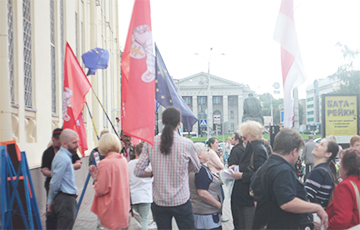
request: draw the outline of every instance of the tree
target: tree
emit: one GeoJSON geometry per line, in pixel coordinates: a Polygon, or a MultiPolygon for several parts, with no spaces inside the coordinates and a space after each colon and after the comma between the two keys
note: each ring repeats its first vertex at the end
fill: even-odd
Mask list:
{"type": "Polygon", "coordinates": [[[346,45],[344,45],[339,42],[335,45],[341,47],[341,51],[343,56],[344,63],[343,65],[339,67],[337,72],[330,76],[330,79],[340,80],[340,89],[339,89],[333,92],[336,93],[342,93],[346,94],[350,93],[357,94],[360,92],[360,72],[359,70],[355,70],[353,63],[359,53],[359,50],[353,50],[349,49],[346,45]]]}
{"type": "Polygon", "coordinates": [[[262,103],[262,107],[263,116],[271,116],[271,100],[272,98],[273,108],[274,124],[280,124],[280,112],[279,105],[283,104],[283,99],[276,99],[269,93],[264,93],[266,94],[259,95],[259,99],[262,103]]]}

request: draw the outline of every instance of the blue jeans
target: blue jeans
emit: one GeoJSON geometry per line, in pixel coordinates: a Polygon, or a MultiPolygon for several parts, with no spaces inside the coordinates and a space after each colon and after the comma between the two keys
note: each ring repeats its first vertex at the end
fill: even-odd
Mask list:
{"type": "Polygon", "coordinates": [[[148,228],[148,217],[151,203],[141,203],[139,204],[133,204],[132,207],[138,214],[139,212],[139,214],[141,218],[141,224],[142,230],[147,230],[148,228]]]}
{"type": "Polygon", "coordinates": [[[194,222],[194,217],[190,200],[189,199],[186,203],[178,206],[169,207],[159,206],[154,203],[152,203],[151,207],[155,221],[159,230],[164,229],[172,229],[172,223],[171,225],[172,217],[176,218],[175,219],[179,229],[189,229],[193,230],[195,229],[194,222]]]}

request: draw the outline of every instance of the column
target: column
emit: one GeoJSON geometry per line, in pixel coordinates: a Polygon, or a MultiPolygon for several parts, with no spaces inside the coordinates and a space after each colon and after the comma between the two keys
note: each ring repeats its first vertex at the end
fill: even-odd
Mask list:
{"type": "MultiPolygon", "coordinates": [[[[197,118],[198,116],[197,101],[197,96],[195,95],[196,96],[192,96],[192,111],[197,118]]],[[[199,119],[198,122],[196,122],[193,126],[193,130],[191,131],[196,132],[198,133],[198,125],[199,119]]]]}
{"type": "Polygon", "coordinates": [[[12,129],[11,115],[10,92],[9,72],[8,49],[8,35],[7,9],[8,9],[7,5],[7,1],[0,1],[0,61],[0,68],[3,74],[0,78],[0,86],[1,84],[0,96],[1,100],[0,101],[0,141],[5,141],[12,140],[12,129]]]}
{"type": "Polygon", "coordinates": [[[207,120],[208,126],[210,129],[210,135],[211,137],[211,132],[213,129],[213,104],[212,95],[208,95],[207,98],[208,96],[207,100],[209,100],[207,104],[210,107],[208,108],[207,109],[207,120]]]}
{"type": "Polygon", "coordinates": [[[238,124],[239,126],[242,122],[243,110],[243,98],[245,98],[241,95],[238,95],[238,124]]]}
{"type": "Polygon", "coordinates": [[[223,106],[222,123],[222,129],[223,133],[227,133],[229,131],[224,129],[226,128],[227,129],[229,128],[225,127],[225,124],[228,123],[229,119],[228,112],[228,95],[223,95],[223,102],[222,100],[223,106]]]}

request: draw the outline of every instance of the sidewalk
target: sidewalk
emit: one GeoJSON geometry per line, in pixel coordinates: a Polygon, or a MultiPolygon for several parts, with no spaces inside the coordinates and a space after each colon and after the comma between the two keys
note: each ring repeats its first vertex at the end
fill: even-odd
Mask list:
{"type": "MultiPolygon", "coordinates": [[[[94,191],[92,183],[89,183],[84,196],[75,224],[73,229],[78,230],[88,229],[91,230],[96,230],[97,224],[97,216],[90,211],[94,195],[94,191]]],[[[224,186],[225,195],[226,197],[224,202],[223,213],[223,217],[227,218],[230,220],[223,223],[221,227],[225,230],[233,230],[233,224],[231,212],[229,192],[229,188],[224,186]]],[[[46,229],[45,220],[45,214],[43,213],[41,217],[43,228],[46,229]]],[[[178,229],[176,225],[174,218],[173,221],[173,229],[178,229]]],[[[79,191],[79,195],[80,195],[82,191],[79,191]]],[[[79,196],[77,200],[79,200],[79,196]]]]}

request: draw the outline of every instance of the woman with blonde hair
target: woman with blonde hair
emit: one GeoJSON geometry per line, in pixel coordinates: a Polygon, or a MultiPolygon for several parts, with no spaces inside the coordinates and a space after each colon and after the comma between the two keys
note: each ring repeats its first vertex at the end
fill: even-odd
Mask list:
{"type": "MultiPolygon", "coordinates": [[[[239,172],[234,172],[232,175],[235,180],[231,197],[231,206],[234,224],[234,229],[251,229],[255,212],[254,200],[249,192],[251,179],[254,174],[267,159],[268,153],[262,142],[263,127],[259,122],[248,120],[240,125],[239,132],[246,147],[245,151],[239,161],[239,172]]],[[[229,167],[234,170],[235,165],[229,167]]]]}
{"type": "Polygon", "coordinates": [[[99,218],[102,226],[108,229],[119,229],[128,227],[128,220],[130,208],[129,174],[127,162],[123,155],[119,154],[122,147],[119,138],[114,134],[110,133],[106,133],[99,139],[99,147],[98,147],[100,154],[105,155],[105,159],[100,162],[98,168],[93,165],[89,166],[89,171],[95,183],[94,188],[95,192],[94,199],[91,209],[92,212],[96,214],[99,218]]]}

